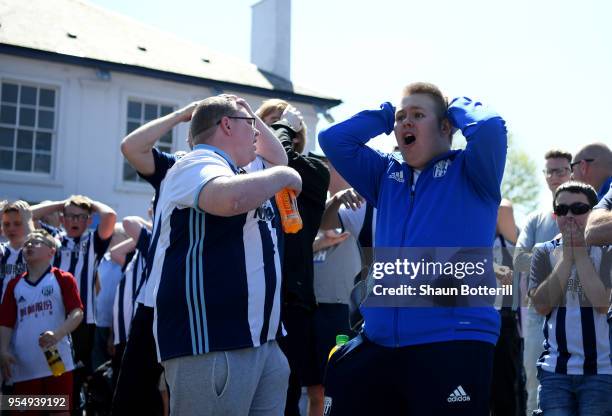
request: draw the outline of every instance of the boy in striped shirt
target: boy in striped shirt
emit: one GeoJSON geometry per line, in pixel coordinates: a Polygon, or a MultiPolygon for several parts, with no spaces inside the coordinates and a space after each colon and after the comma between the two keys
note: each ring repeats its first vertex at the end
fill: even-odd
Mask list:
{"type": "Polygon", "coordinates": [[[108,248],[114,229],[116,214],[114,210],[105,204],[80,195],[74,195],[65,200],[48,202],[36,205],[31,208],[34,219],[38,219],[53,212],[62,211],[63,215],[62,223],[66,232],[59,235],[60,247],[56,252],[53,265],[58,268],[67,271],[75,277],[84,309],[84,320],[72,335],[76,360],[84,364],[84,370],[75,373],[75,398],[79,397],[81,386],[86,376],[91,373],[91,359],[95,329],[95,272],[101,259],[108,248]],[[89,228],[92,223],[92,216],[96,212],[99,216],[99,222],[95,231],[89,228]]]}
{"type": "Polygon", "coordinates": [[[612,366],[610,360],[610,344],[606,316],[612,283],[611,276],[612,253],[609,247],[586,246],[584,235],[585,226],[590,212],[597,202],[597,194],[591,186],[578,182],[568,182],[559,186],[555,192],[553,206],[562,238],[535,246],[530,273],[530,291],[536,311],[546,317],[544,328],[544,351],[538,361],[538,377],[541,385],[538,396],[539,408],[544,414],[564,415],[577,414],[608,415],[612,405],[612,366]]]}
{"type": "Polygon", "coordinates": [[[34,230],[29,204],[24,201],[16,201],[11,203],[6,202],[2,205],[1,212],[1,218],[2,234],[6,237],[8,241],[0,244],[0,303],[2,299],[7,286],[10,280],[26,271],[26,266],[22,251],[23,242],[28,234],[34,230]]]}

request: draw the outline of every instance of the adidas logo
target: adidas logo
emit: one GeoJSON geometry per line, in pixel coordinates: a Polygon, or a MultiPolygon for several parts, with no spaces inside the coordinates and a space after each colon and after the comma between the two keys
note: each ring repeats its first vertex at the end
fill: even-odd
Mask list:
{"type": "Polygon", "coordinates": [[[26,299],[22,296],[20,296],[18,300],[18,303],[21,303],[26,302],[26,299]]]}
{"type": "Polygon", "coordinates": [[[465,392],[461,385],[459,385],[450,395],[447,399],[447,402],[451,403],[458,402],[467,402],[471,400],[470,396],[465,392]]]}
{"type": "Polygon", "coordinates": [[[393,179],[400,183],[404,183],[404,178],[403,171],[398,171],[400,172],[395,172],[391,173],[388,177],[389,179],[393,179]]]}

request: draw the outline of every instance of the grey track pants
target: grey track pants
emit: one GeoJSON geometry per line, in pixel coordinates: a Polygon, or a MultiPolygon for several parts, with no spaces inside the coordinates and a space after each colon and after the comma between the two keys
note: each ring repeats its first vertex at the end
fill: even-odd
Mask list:
{"type": "Polygon", "coordinates": [[[285,402],[289,373],[287,360],[275,341],[271,341],[259,347],[209,353],[202,355],[181,357],[164,361],[165,376],[170,389],[170,411],[172,416],[225,415],[239,416],[244,415],[257,416],[261,415],[280,416],[284,414],[285,402]]]}

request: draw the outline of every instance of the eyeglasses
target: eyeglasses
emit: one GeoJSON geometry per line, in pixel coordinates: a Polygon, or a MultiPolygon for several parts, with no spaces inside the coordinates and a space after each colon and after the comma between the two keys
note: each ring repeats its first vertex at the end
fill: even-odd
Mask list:
{"type": "Polygon", "coordinates": [[[89,217],[89,215],[85,214],[64,214],[64,218],[67,220],[74,221],[86,221],[89,217]]]}
{"type": "Polygon", "coordinates": [[[51,247],[50,246],[50,245],[45,242],[41,240],[31,240],[24,243],[24,247],[28,248],[29,247],[39,248],[43,246],[51,247]]]}
{"type": "Polygon", "coordinates": [[[566,216],[570,212],[575,215],[581,215],[586,213],[591,210],[591,206],[587,204],[579,202],[577,202],[570,205],[562,204],[556,205],[554,208],[554,213],[558,216],[566,216]]]}
{"type": "Polygon", "coordinates": [[[545,169],[542,171],[547,178],[549,178],[553,176],[559,176],[557,177],[565,176],[571,173],[571,168],[567,167],[562,167],[564,168],[557,168],[545,169]]]}
{"type": "MultiPolygon", "coordinates": [[[[226,116],[227,118],[234,119],[239,119],[246,120],[250,121],[251,126],[254,130],[255,129],[256,123],[256,118],[252,117],[238,116],[226,116]]],[[[220,120],[215,124],[219,125],[220,124],[222,120],[220,120]]]]}
{"type": "Polygon", "coordinates": [[[596,159],[591,158],[589,159],[583,159],[570,163],[570,167],[572,171],[576,165],[578,165],[583,161],[589,163],[594,161],[596,159]]]}

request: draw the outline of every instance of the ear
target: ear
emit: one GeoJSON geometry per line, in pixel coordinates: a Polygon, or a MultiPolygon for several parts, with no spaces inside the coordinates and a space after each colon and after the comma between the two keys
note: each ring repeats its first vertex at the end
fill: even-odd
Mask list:
{"type": "Polygon", "coordinates": [[[88,228],[90,227],[93,222],[93,219],[90,212],[90,216],[88,220],[87,219],[87,224],[88,228]]]}
{"type": "Polygon", "coordinates": [[[449,137],[452,139],[453,129],[449,119],[448,118],[444,118],[441,123],[441,130],[444,136],[449,137]]]}
{"type": "Polygon", "coordinates": [[[221,119],[220,126],[222,130],[226,135],[230,135],[232,134],[231,131],[230,119],[226,116],[225,116],[221,119]]]}

